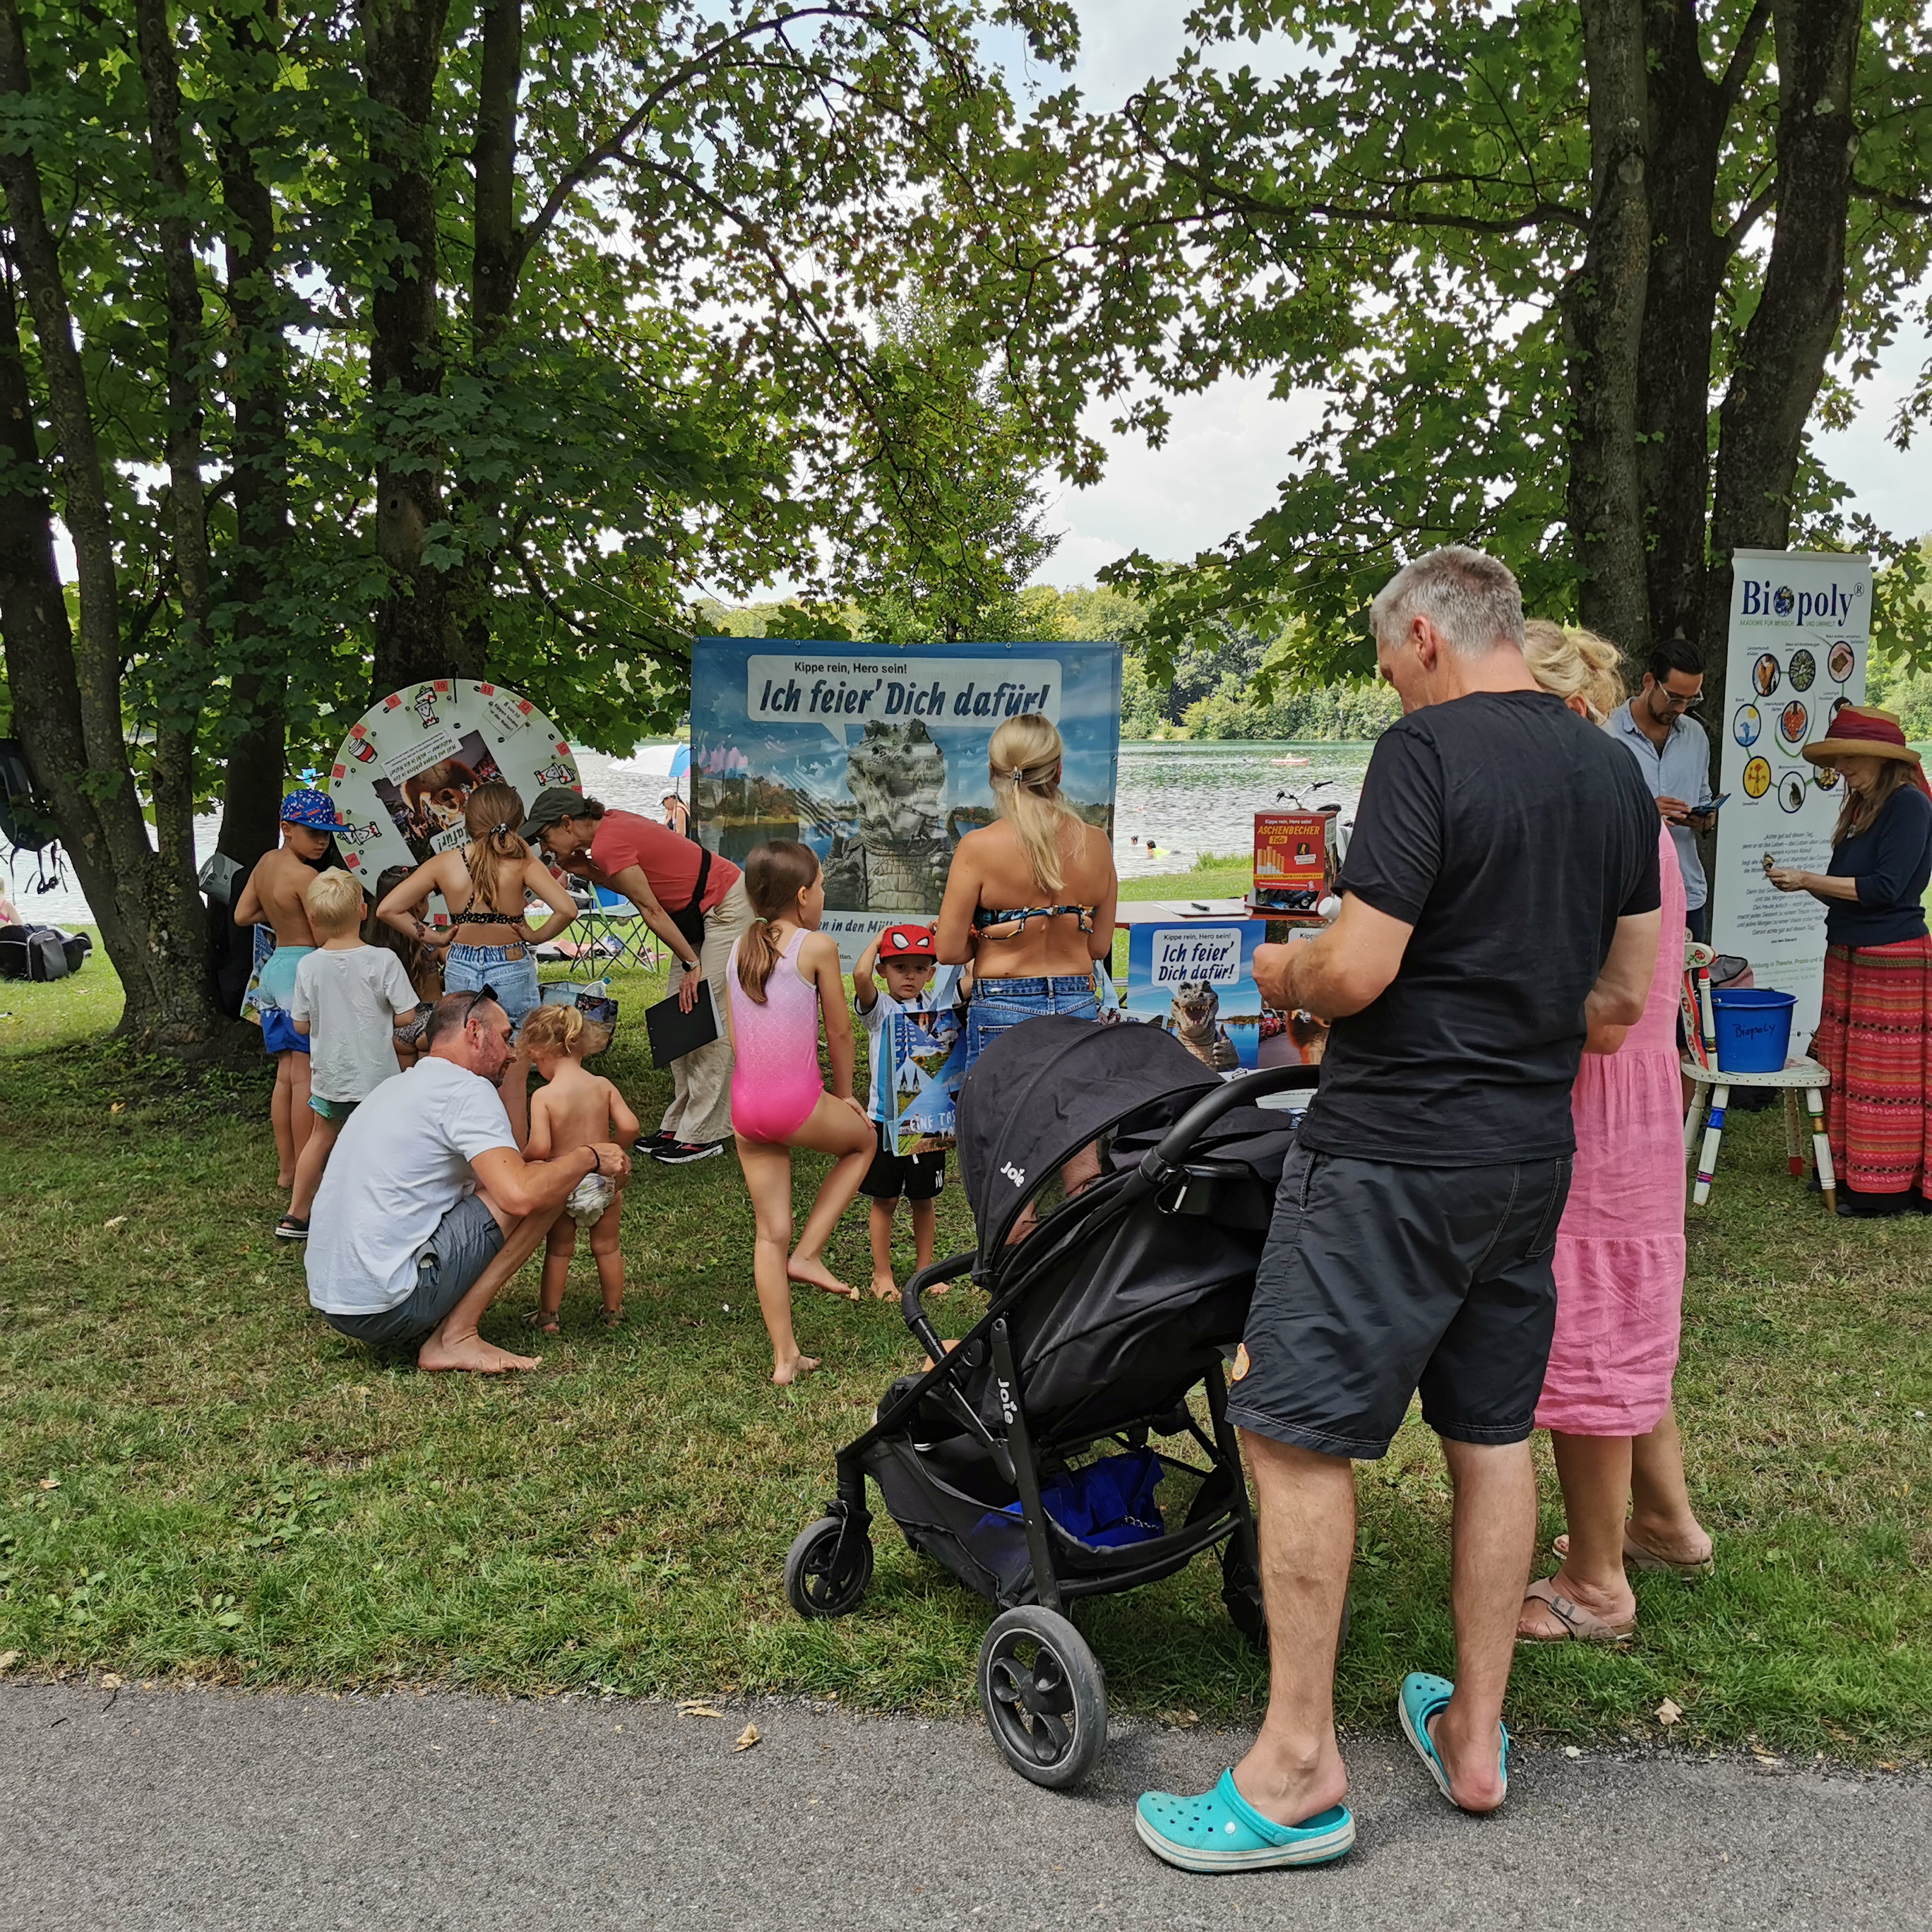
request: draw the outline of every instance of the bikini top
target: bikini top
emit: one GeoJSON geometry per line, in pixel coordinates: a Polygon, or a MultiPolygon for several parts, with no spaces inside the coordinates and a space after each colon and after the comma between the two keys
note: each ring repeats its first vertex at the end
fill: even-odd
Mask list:
{"type": "Polygon", "coordinates": [[[527,923],[524,913],[511,914],[493,910],[476,911],[466,909],[450,914],[452,924],[500,924],[512,926],[522,926],[527,923]]]}
{"type": "Polygon", "coordinates": [[[977,908],[972,918],[974,931],[990,939],[1006,940],[1021,936],[1030,921],[1036,918],[1077,914],[1081,933],[1090,934],[1093,930],[1095,908],[1092,905],[1064,904],[1012,909],[977,908]],[[994,932],[992,928],[1010,926],[1012,930],[994,932]]]}

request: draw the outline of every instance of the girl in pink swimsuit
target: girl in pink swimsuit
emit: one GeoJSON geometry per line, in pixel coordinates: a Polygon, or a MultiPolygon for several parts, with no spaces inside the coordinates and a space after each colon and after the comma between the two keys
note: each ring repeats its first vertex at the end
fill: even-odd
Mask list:
{"type": "Polygon", "coordinates": [[[791,1322],[790,1284],[800,1281],[856,1300],[859,1292],[832,1275],[822,1252],[840,1216],[855,1196],[876,1150],[874,1130],[853,1094],[854,1046],[836,943],[817,930],[825,903],[822,875],[815,855],[800,842],[778,839],[754,849],[746,862],[744,883],[755,922],[733,946],[728,967],[728,1024],[734,1046],[730,1119],[755,1217],[754,1276],[760,1306],[773,1347],[773,1382],[786,1384],[819,1365],[799,1352],[791,1322]],[[794,1249],[790,1150],[796,1147],[836,1156],[794,1249]],[[821,1015],[836,1090],[824,1090],[818,1060],[821,1015]]]}

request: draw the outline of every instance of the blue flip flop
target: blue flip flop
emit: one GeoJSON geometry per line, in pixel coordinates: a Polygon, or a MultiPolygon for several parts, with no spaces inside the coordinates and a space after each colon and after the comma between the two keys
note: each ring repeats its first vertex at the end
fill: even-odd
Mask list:
{"type": "MultiPolygon", "coordinates": [[[[1398,1695],[1398,1712],[1404,1733],[1445,1798],[1454,1803],[1448,1775],[1428,1730],[1428,1722],[1447,1706],[1455,1689],[1449,1681],[1428,1673],[1414,1672],[1404,1678],[1398,1695]]],[[[1507,1796],[1509,1738],[1506,1725],[1498,1723],[1501,1735],[1499,1768],[1507,1796]]]]}
{"type": "Polygon", "coordinates": [[[1342,1857],[1354,1846],[1356,1833],[1353,1815],[1345,1806],[1336,1806],[1293,1826],[1283,1827],[1258,1812],[1240,1796],[1230,1768],[1212,1792],[1192,1797],[1150,1791],[1141,1796],[1134,1820],[1138,1835],[1158,1857],[1180,1869],[1202,1873],[1251,1870],[1325,1864],[1342,1857]]]}

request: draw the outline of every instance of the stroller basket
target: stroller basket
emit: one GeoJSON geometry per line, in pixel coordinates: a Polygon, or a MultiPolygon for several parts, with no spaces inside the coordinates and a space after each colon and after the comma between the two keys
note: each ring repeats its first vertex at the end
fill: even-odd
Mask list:
{"type": "Polygon", "coordinates": [[[1204,1550],[1222,1546],[1223,1598],[1238,1628],[1263,1641],[1256,1540],[1238,1445],[1226,1420],[1224,1360],[1240,1340],[1292,1126],[1256,1101],[1318,1078],[1313,1068],[1280,1067],[1224,1082],[1168,1034],[1050,1017],[1016,1027],[990,1045],[964,1084],[958,1108],[961,1172],[980,1234],[978,1252],[935,1263],[906,1285],[902,1312],[932,1365],[891,1385],[868,1432],[838,1453],[836,1497],[795,1542],[785,1563],[788,1598],[805,1616],[842,1615],[857,1606],[873,1568],[865,1486],[871,1479],[908,1544],[1000,1608],[980,1658],[980,1696],[994,1740],[1022,1775],[1057,1788],[1083,1777],[1105,1740],[1105,1694],[1098,1665],[1064,1611],[1075,1599],[1130,1589],[1173,1574],[1204,1550]],[[986,1313],[949,1353],[922,1312],[921,1291],[968,1265],[990,1299],[986,1313]],[[1154,1485],[1170,1474],[1198,1480],[1170,1492],[1178,1524],[1154,1502],[1154,1485]]]}

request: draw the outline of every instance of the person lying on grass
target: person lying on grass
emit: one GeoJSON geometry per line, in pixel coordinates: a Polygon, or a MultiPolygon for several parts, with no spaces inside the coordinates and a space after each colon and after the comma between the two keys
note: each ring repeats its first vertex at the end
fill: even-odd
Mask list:
{"type": "MultiPolygon", "coordinates": [[[[532,1097],[526,1159],[546,1161],[594,1144],[608,1134],[625,1146],[634,1143],[640,1129],[637,1118],[614,1083],[584,1069],[584,1054],[608,1041],[604,1029],[589,1028],[581,1012],[573,1006],[541,1005],[526,1019],[520,1037],[545,1085],[532,1097]]],[[[613,1328],[622,1321],[625,1276],[619,1238],[623,1190],[610,1179],[593,1174],[579,1184],[551,1226],[547,1239],[538,1307],[528,1317],[530,1324],[547,1336],[560,1333],[560,1311],[580,1228],[588,1228],[602,1296],[604,1325],[613,1328]]]]}
{"type": "Polygon", "coordinates": [[[488,986],[444,996],[430,1014],[424,1059],[373,1091],[342,1129],[317,1195],[305,1258],[310,1302],[338,1331],[376,1346],[416,1348],[418,1367],[491,1373],[536,1368],[541,1358],[516,1355],[482,1340],[477,1324],[493,1300],[542,1244],[573,1190],[592,1172],[621,1186],[631,1173],[628,1156],[609,1141],[576,1148],[550,1160],[528,1161],[520,1150],[496,1088],[512,1061],[511,1020],[488,986]]]}

